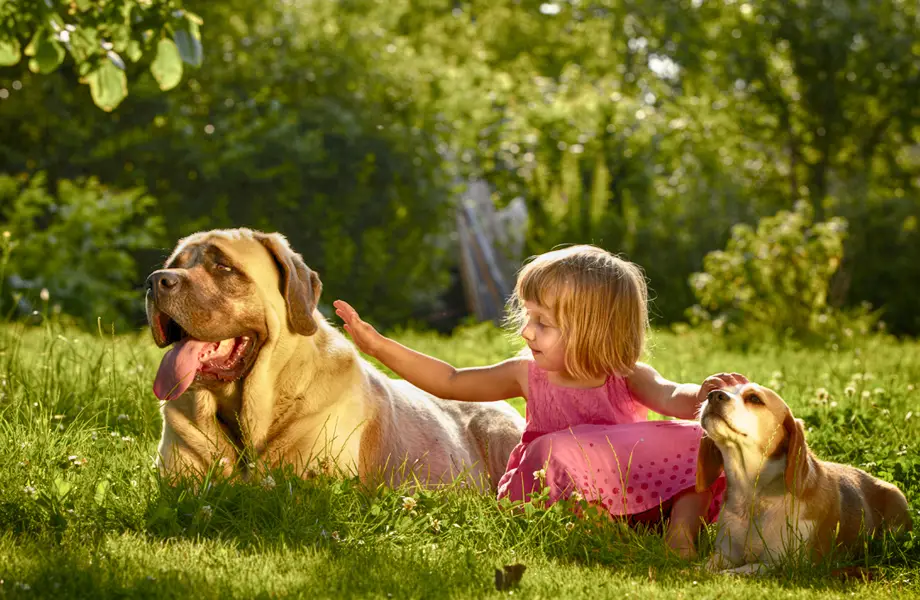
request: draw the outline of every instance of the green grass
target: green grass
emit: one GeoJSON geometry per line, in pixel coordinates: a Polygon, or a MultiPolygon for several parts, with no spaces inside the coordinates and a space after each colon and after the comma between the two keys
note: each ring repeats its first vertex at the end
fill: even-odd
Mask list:
{"type": "MultiPolygon", "coordinates": [[[[744,598],[917,597],[920,578],[920,552],[915,534],[873,542],[856,555],[813,567],[789,568],[764,577],[744,579],[708,574],[701,567],[704,558],[688,564],[667,556],[659,533],[627,530],[620,524],[578,520],[558,508],[519,514],[503,509],[491,498],[459,489],[416,495],[417,507],[407,512],[400,490],[363,490],[355,481],[335,479],[298,480],[281,471],[273,473],[274,487],[230,481],[173,488],[160,483],[152,466],[161,419],[150,387],[161,353],[148,335],[91,335],[47,326],[28,329],[7,324],[0,333],[0,597],[106,598],[131,596],[161,598],[343,597],[420,598],[501,596],[494,586],[494,568],[520,562],[528,566],[515,598],[594,597],[744,598]],[[832,567],[853,564],[869,566],[873,581],[844,581],[831,575],[832,567]]],[[[699,334],[676,335],[658,331],[648,360],[670,379],[698,382],[711,373],[732,369],[777,389],[809,426],[809,442],[819,456],[860,466],[899,485],[910,500],[915,519],[920,518],[920,344],[868,338],[845,350],[803,351],[764,347],[743,354],[717,348],[699,334]]],[[[490,326],[467,327],[450,339],[412,332],[397,332],[403,342],[461,365],[484,364],[508,356],[515,349],[490,326]]]]}

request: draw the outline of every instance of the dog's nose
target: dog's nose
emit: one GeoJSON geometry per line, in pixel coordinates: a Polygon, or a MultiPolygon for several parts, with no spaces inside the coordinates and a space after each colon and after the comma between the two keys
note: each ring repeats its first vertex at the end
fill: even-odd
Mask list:
{"type": "Polygon", "coordinates": [[[729,396],[725,391],[721,389],[717,389],[712,391],[707,394],[707,399],[711,402],[718,402],[725,401],[729,400],[729,396]]]}
{"type": "Polygon", "coordinates": [[[168,270],[160,270],[152,273],[146,280],[146,289],[152,290],[156,293],[168,293],[177,287],[180,282],[180,278],[175,272],[168,270]]]}

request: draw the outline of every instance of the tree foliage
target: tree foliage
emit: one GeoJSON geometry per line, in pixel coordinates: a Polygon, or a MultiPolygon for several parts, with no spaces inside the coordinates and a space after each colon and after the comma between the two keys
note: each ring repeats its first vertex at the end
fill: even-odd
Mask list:
{"type": "Polygon", "coordinates": [[[855,329],[864,334],[872,326],[874,316],[863,311],[851,315],[828,303],[833,279],[841,263],[847,224],[843,218],[835,217],[825,222],[815,222],[812,205],[800,200],[793,210],[762,218],[755,229],[745,224],[735,225],[725,249],[711,252],[703,259],[703,271],[691,275],[690,283],[699,302],[688,311],[692,324],[709,324],[715,333],[742,345],[756,345],[774,341],[785,342],[791,340],[811,342],[852,337],[855,329]]]}
{"type": "Polygon", "coordinates": [[[129,324],[123,319],[136,308],[138,300],[137,269],[132,253],[162,241],[162,224],[158,217],[147,215],[155,201],[141,190],[111,190],[94,178],[60,181],[56,197],[46,191],[44,175],[40,173],[27,181],[0,174],[0,219],[4,229],[0,243],[3,291],[0,307],[5,315],[17,310],[27,314],[36,311],[44,313],[66,309],[66,313],[85,324],[95,324],[100,317],[107,324],[116,322],[121,330],[129,324]]]}
{"type": "MultiPolygon", "coordinates": [[[[442,311],[453,257],[451,205],[461,182],[474,177],[488,181],[498,205],[522,196],[530,212],[527,251],[540,252],[563,242],[595,242],[641,263],[649,276],[657,322],[681,320],[696,298],[688,276],[701,270],[707,253],[724,248],[736,223],[750,225],[806,201],[818,222],[840,217],[850,222],[842,259],[827,294],[830,307],[876,305],[894,331],[920,333],[920,319],[910,299],[918,292],[920,236],[920,159],[915,145],[920,129],[920,26],[918,5],[892,0],[723,2],[618,0],[546,2],[527,0],[356,0],[333,2],[231,0],[197,6],[206,58],[192,75],[177,76],[171,42],[186,59],[174,26],[143,37],[150,66],[126,65],[133,92],[109,114],[101,113],[75,85],[82,67],[67,57],[52,74],[34,73],[20,64],[0,70],[9,99],[0,99],[0,170],[15,174],[44,172],[52,195],[58,182],[92,174],[109,186],[149,190],[170,240],[198,228],[237,224],[284,231],[325,279],[327,293],[369,303],[363,312],[385,324],[442,311]]],[[[146,258],[160,258],[166,250],[159,247],[146,258]]]]}
{"type": "Polygon", "coordinates": [[[8,1],[0,4],[0,66],[14,66],[24,61],[31,72],[45,75],[56,72],[68,58],[80,82],[88,85],[93,100],[98,107],[106,111],[113,111],[128,94],[128,65],[146,60],[162,90],[169,90],[179,83],[183,70],[183,61],[194,66],[201,65],[203,54],[200,38],[201,17],[182,8],[181,0],[48,0],[44,1],[8,1]]]}

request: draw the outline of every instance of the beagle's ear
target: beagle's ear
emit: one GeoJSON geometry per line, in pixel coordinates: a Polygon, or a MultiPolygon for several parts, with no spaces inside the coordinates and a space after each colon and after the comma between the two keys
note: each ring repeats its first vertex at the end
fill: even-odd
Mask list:
{"type": "Polygon", "coordinates": [[[783,425],[786,436],[787,446],[786,460],[787,460],[784,477],[787,490],[795,495],[806,489],[810,473],[810,452],[805,439],[805,429],[803,420],[794,418],[791,412],[787,412],[783,425]]]}
{"type": "Polygon", "coordinates": [[[701,439],[698,451],[696,479],[696,492],[702,492],[708,490],[715,482],[720,475],[723,469],[723,456],[713,440],[706,435],[701,439]]]}
{"type": "Polygon", "coordinates": [[[273,256],[281,275],[281,291],[286,303],[289,327],[294,332],[306,336],[313,335],[317,329],[317,324],[313,316],[313,312],[318,302],[322,289],[322,284],[317,273],[308,268],[300,255],[292,250],[282,235],[274,233],[272,234],[259,234],[257,238],[273,256]]]}

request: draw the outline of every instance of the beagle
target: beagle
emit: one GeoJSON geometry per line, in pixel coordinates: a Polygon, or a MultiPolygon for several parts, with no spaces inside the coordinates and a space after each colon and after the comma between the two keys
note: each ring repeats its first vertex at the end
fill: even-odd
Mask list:
{"type": "Polygon", "coordinates": [[[711,487],[724,468],[727,487],[718,522],[719,527],[708,569],[735,573],[755,573],[798,551],[809,553],[812,558],[824,556],[836,545],[845,549],[854,547],[863,532],[874,533],[881,528],[910,530],[912,526],[906,498],[897,487],[854,467],[819,460],[806,445],[803,420],[795,418],[786,403],[773,391],[751,382],[731,388],[711,391],[701,408],[700,421],[706,435],[699,446],[696,490],[702,492],[711,487]]]}

